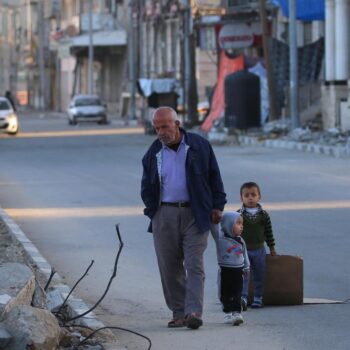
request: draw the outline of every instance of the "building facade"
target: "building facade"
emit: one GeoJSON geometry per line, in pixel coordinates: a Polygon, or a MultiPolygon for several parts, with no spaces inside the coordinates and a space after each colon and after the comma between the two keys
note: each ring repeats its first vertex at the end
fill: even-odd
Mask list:
{"type": "Polygon", "coordinates": [[[29,26],[29,19],[31,15],[24,0],[18,0],[8,1],[2,0],[0,3],[0,88],[0,94],[4,94],[7,91],[11,91],[12,95],[20,102],[26,104],[28,101],[28,89],[27,89],[29,73],[31,68],[34,63],[34,54],[32,36],[32,30],[29,26]]]}
{"type": "Polygon", "coordinates": [[[349,84],[350,80],[350,0],[325,0],[325,36],[326,40],[325,47],[325,82],[322,89],[323,110],[323,120],[325,128],[329,128],[336,127],[344,131],[350,130],[350,88],[349,84]]]}
{"type": "MultiPolygon", "coordinates": [[[[107,105],[110,112],[119,112],[121,93],[128,89],[127,82],[127,6],[124,1],[96,0],[87,1],[79,0],[61,0],[58,14],[51,14],[51,39],[53,48],[56,53],[59,69],[55,72],[60,72],[55,81],[59,81],[60,90],[58,95],[60,109],[65,111],[72,96],[81,93],[91,93],[99,95],[107,105]],[[89,57],[92,46],[92,85],[89,87],[89,57]]],[[[53,10],[59,6],[52,6],[53,10]]]]}

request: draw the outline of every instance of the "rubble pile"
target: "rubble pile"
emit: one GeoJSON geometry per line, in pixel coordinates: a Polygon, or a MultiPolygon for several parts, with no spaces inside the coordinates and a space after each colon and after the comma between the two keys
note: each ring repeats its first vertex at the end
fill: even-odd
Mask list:
{"type": "Polygon", "coordinates": [[[291,126],[290,119],[283,119],[266,123],[263,127],[261,131],[265,138],[276,138],[277,136],[281,139],[305,143],[311,143],[323,145],[334,146],[350,147],[350,131],[342,132],[336,128],[332,128],[327,130],[323,130],[322,118],[319,114],[313,119],[303,123],[302,126],[291,131],[291,126]]]}
{"type": "Polygon", "coordinates": [[[254,128],[246,130],[230,129],[225,127],[223,118],[215,122],[212,129],[207,136],[211,142],[222,144],[233,143],[240,143],[236,141],[245,136],[253,138],[258,141],[271,140],[275,140],[292,141],[300,143],[306,143],[327,146],[332,146],[348,148],[350,151],[350,131],[341,132],[338,128],[332,128],[327,130],[323,130],[322,119],[320,115],[317,115],[314,119],[304,122],[301,127],[291,130],[291,122],[289,118],[284,118],[264,124],[261,128],[254,128]]]}
{"type": "Polygon", "coordinates": [[[106,349],[105,344],[114,341],[108,333],[102,332],[83,343],[82,342],[94,330],[82,327],[78,324],[67,326],[62,321],[65,311],[63,298],[58,298],[54,289],[48,288],[46,293],[43,286],[46,282],[35,267],[31,266],[26,260],[24,252],[20,245],[12,240],[5,224],[0,220],[0,349],[14,350],[23,349],[48,350],[99,350],[106,349]],[[58,309],[63,310],[59,313],[55,313],[58,309]]]}

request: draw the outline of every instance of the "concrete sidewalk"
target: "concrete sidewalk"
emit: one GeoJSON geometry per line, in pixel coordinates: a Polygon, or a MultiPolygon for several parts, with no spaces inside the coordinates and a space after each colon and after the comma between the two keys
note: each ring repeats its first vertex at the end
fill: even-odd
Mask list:
{"type": "Polygon", "coordinates": [[[239,136],[238,139],[239,143],[243,145],[259,145],[264,147],[286,149],[293,150],[302,151],[310,153],[321,154],[342,158],[350,158],[350,147],[346,146],[337,146],[327,145],[310,142],[300,142],[282,139],[268,139],[262,140],[258,137],[248,136],[239,136]]]}

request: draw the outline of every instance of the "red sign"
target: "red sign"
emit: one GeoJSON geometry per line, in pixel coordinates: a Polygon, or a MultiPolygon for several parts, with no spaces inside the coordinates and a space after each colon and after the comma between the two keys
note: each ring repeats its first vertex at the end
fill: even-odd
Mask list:
{"type": "Polygon", "coordinates": [[[261,31],[259,23],[245,24],[247,23],[240,23],[238,24],[227,24],[222,27],[219,33],[218,40],[220,48],[227,50],[228,49],[237,49],[251,47],[255,40],[256,35],[260,35],[261,31]]]}

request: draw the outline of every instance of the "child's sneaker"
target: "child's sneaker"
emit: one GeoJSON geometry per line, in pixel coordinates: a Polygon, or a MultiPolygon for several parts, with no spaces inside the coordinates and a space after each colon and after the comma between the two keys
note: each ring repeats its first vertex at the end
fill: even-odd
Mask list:
{"type": "Polygon", "coordinates": [[[238,326],[243,323],[243,318],[241,314],[237,312],[235,312],[234,314],[233,312],[232,319],[232,325],[234,326],[238,326]]]}
{"type": "Polygon", "coordinates": [[[227,324],[232,324],[233,320],[233,315],[230,311],[229,313],[225,313],[224,318],[224,323],[227,324]]]}
{"type": "Polygon", "coordinates": [[[263,306],[262,298],[258,298],[254,297],[253,303],[251,304],[251,308],[255,309],[262,308],[263,306]]]}
{"type": "Polygon", "coordinates": [[[247,299],[244,297],[242,297],[241,300],[241,305],[242,311],[247,311],[247,299]]]}

